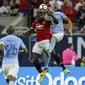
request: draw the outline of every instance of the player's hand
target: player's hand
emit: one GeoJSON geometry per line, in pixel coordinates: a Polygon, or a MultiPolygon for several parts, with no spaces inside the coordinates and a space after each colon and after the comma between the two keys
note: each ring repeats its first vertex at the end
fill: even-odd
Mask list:
{"type": "Polygon", "coordinates": [[[72,31],[72,27],[70,25],[69,33],[72,37],[73,34],[72,31]]]}
{"type": "Polygon", "coordinates": [[[48,11],[47,14],[48,16],[52,16],[52,13],[48,11]]]}
{"type": "Polygon", "coordinates": [[[51,13],[55,12],[54,11],[52,7],[48,7],[48,11],[51,13]]]}
{"type": "Polygon", "coordinates": [[[71,30],[69,30],[69,33],[72,37],[73,34],[71,30]]]}

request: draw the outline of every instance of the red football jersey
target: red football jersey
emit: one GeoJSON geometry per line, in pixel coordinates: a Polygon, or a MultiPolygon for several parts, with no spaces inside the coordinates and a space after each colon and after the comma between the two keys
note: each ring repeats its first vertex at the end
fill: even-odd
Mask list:
{"type": "Polygon", "coordinates": [[[36,29],[37,37],[37,42],[44,40],[50,39],[48,40],[50,40],[52,36],[51,32],[50,31],[50,26],[49,22],[45,21],[41,22],[41,23],[36,20],[36,21],[33,22],[32,25],[33,28],[36,29]]]}

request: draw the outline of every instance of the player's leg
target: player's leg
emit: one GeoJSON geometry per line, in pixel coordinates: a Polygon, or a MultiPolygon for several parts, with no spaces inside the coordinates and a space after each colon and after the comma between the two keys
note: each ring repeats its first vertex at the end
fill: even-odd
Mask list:
{"type": "MultiPolygon", "coordinates": [[[[50,42],[51,43],[47,43],[49,44],[45,46],[47,46],[49,45],[49,49],[50,50],[46,50],[46,48],[44,52],[46,53],[47,57],[45,59],[45,69],[48,68],[49,62],[50,62],[51,54],[51,53],[55,46],[56,42],[55,36],[54,38],[53,36],[50,42]]],[[[47,47],[47,48],[48,48],[48,47],[47,47]]]]}
{"type": "Polygon", "coordinates": [[[10,84],[9,83],[8,77],[7,76],[9,67],[8,69],[8,65],[4,64],[3,66],[2,64],[3,74],[4,72],[4,77],[6,81],[6,85],[10,84]]]}
{"type": "Polygon", "coordinates": [[[32,53],[33,52],[34,61],[34,65],[40,74],[40,76],[38,82],[41,82],[45,75],[46,75],[47,71],[48,70],[43,70],[42,72],[41,65],[39,62],[39,58],[43,51],[46,47],[45,43],[46,44],[47,42],[47,46],[49,41],[50,40],[44,40],[40,42],[39,42],[34,45],[33,49],[32,53]]]}
{"type": "Polygon", "coordinates": [[[67,69],[66,69],[65,65],[64,65],[62,60],[60,56],[53,50],[51,54],[52,58],[54,58],[58,64],[59,65],[63,68],[64,73],[68,74],[70,71],[67,69]]]}
{"type": "Polygon", "coordinates": [[[42,56],[40,54],[36,53],[33,52],[33,56],[34,60],[33,63],[39,73],[41,73],[42,72],[41,65],[39,61],[39,57],[42,56]]]}
{"type": "Polygon", "coordinates": [[[44,50],[45,56],[44,60],[45,64],[45,69],[48,69],[48,66],[50,61],[51,55],[48,51],[44,50]]]}
{"type": "MultiPolygon", "coordinates": [[[[52,52],[52,56],[56,61],[63,69],[66,74],[70,72],[68,69],[66,69],[65,65],[64,65],[62,60],[58,54],[54,51],[52,52]]],[[[63,39],[64,35],[63,31],[62,33],[53,34],[53,37],[55,37],[57,42],[57,43],[61,41],[63,39]]],[[[54,49],[55,49],[55,48],[54,47],[54,49]]]]}
{"type": "Polygon", "coordinates": [[[9,85],[9,79],[6,79],[6,81],[7,85],[9,85]]]}
{"type": "Polygon", "coordinates": [[[19,69],[19,66],[16,64],[11,64],[10,67],[9,71],[7,75],[9,82],[9,84],[7,85],[15,85],[15,81],[17,77],[19,69]]]}
{"type": "Polygon", "coordinates": [[[7,85],[15,85],[15,82],[16,78],[10,75],[8,76],[9,84],[7,85]]]}
{"type": "Polygon", "coordinates": [[[33,47],[32,51],[34,60],[33,63],[39,73],[41,73],[42,72],[41,65],[39,61],[39,57],[43,54],[42,53],[43,48],[40,48],[40,42],[36,42],[34,46],[33,47]]]}
{"type": "Polygon", "coordinates": [[[41,65],[39,61],[39,57],[42,56],[40,54],[36,53],[33,52],[34,62],[33,62],[35,67],[40,74],[40,76],[38,82],[41,82],[44,77],[46,72],[42,70],[41,65]]]}

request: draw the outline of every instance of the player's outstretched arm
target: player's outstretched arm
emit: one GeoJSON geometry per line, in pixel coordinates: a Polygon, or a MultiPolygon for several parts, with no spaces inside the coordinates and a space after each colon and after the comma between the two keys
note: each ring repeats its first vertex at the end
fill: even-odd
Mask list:
{"type": "Polygon", "coordinates": [[[69,25],[69,32],[71,36],[73,35],[72,30],[72,22],[71,21],[67,16],[66,19],[68,21],[69,25]]]}
{"type": "Polygon", "coordinates": [[[34,32],[34,29],[31,27],[25,34],[24,32],[24,36],[27,36],[34,32]]]}
{"type": "Polygon", "coordinates": [[[28,50],[29,49],[25,48],[22,50],[26,53],[28,53],[28,50]]]}

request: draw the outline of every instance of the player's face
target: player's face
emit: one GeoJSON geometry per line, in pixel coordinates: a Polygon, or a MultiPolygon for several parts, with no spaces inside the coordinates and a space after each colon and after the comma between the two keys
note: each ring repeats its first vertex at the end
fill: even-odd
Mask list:
{"type": "Polygon", "coordinates": [[[41,22],[44,18],[44,14],[43,13],[39,13],[38,16],[39,20],[41,20],[41,22]]]}

